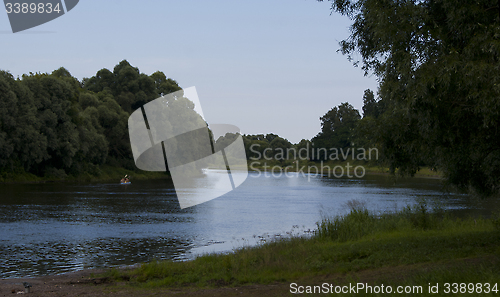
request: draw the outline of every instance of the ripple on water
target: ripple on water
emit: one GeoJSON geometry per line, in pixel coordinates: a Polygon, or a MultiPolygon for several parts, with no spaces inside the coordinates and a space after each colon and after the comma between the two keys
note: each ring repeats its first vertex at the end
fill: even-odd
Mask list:
{"type": "Polygon", "coordinates": [[[175,260],[182,257],[191,245],[191,241],[166,238],[134,238],[130,239],[106,238],[78,243],[68,242],[46,242],[35,244],[17,244],[9,246],[0,245],[0,278],[28,277],[40,275],[56,274],[91,268],[96,268],[120,266],[150,261],[154,259],[164,260],[169,259],[175,260]]]}

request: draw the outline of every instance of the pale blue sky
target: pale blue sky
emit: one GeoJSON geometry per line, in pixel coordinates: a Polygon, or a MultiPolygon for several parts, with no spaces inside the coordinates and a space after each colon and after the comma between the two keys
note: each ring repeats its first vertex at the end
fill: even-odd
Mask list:
{"type": "Polygon", "coordinates": [[[330,16],[329,3],[312,0],[215,0],[211,1],[191,0],[176,1],[164,0],[80,0],[79,4],[68,13],[50,22],[26,31],[12,34],[6,13],[0,13],[0,36],[2,40],[0,69],[10,71],[15,77],[30,72],[50,72],[64,65],[77,79],[93,76],[101,68],[111,69],[124,58],[147,75],[159,70],[177,81],[181,87],[196,86],[206,120],[210,123],[224,123],[237,125],[244,134],[275,133],[295,143],[304,138],[309,140],[320,131],[320,117],[333,107],[347,101],[361,111],[363,91],[368,88],[376,91],[376,77],[364,77],[362,69],[353,67],[337,50],[339,41],[348,36],[349,19],[336,14],[330,16]]]}

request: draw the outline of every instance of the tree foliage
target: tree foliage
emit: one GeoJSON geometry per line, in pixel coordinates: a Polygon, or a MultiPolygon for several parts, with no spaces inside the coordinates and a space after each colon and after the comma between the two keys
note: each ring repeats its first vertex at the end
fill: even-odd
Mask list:
{"type": "Polygon", "coordinates": [[[93,77],[79,81],[67,70],[61,67],[50,74],[32,73],[16,79],[7,71],[0,71],[0,175],[21,170],[41,176],[49,176],[64,177],[69,174],[77,175],[82,173],[99,174],[99,165],[106,164],[135,169],[130,147],[127,123],[130,112],[144,104],[158,97],[159,92],[168,92],[181,89],[174,80],[167,78],[160,70],[149,76],[144,74],[124,60],[117,65],[112,72],[106,69],[99,70],[93,77]]]}
{"type": "MultiPolygon", "coordinates": [[[[333,108],[320,118],[321,122],[321,132],[311,140],[316,148],[324,148],[328,150],[331,148],[343,149],[349,147],[354,140],[354,133],[357,123],[361,117],[358,111],[349,103],[345,102],[336,107],[333,108]]],[[[327,156],[320,152],[319,159],[327,159],[327,156]]],[[[318,155],[314,156],[317,160],[318,155]]]]}
{"type": "Polygon", "coordinates": [[[380,112],[373,91],[372,91],[368,89],[364,91],[363,102],[364,104],[362,109],[363,111],[363,117],[371,117],[376,118],[379,116],[380,112]]]}
{"type": "Polygon", "coordinates": [[[450,182],[463,188],[471,188],[486,194],[496,192],[500,189],[500,137],[498,127],[500,120],[500,7],[497,0],[463,1],[437,0],[407,0],[403,1],[387,0],[365,0],[359,1],[333,0],[332,10],[352,18],[351,34],[348,39],[341,42],[341,49],[357,66],[360,62],[366,73],[373,72],[379,79],[379,95],[386,108],[378,123],[378,142],[392,169],[411,174],[415,172],[423,163],[443,171],[450,182]],[[358,53],[361,61],[353,60],[358,53]]]}
{"type": "Polygon", "coordinates": [[[266,158],[269,159],[274,159],[282,161],[288,158],[286,155],[287,149],[294,147],[287,139],[283,138],[278,135],[271,133],[264,135],[265,134],[249,135],[243,135],[243,139],[247,158],[249,160],[254,160],[266,158]]]}

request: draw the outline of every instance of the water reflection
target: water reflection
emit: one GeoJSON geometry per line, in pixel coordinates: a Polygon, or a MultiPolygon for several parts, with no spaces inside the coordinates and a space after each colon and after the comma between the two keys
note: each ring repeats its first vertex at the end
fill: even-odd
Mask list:
{"type": "Polygon", "coordinates": [[[370,176],[363,179],[341,179],[296,175],[267,177],[263,174],[251,173],[246,181],[235,190],[217,199],[186,209],[180,209],[172,184],[168,181],[134,181],[131,185],[57,183],[18,185],[0,185],[0,278],[53,274],[86,268],[97,268],[127,265],[159,259],[184,260],[204,252],[225,251],[244,245],[252,245],[290,234],[302,234],[314,228],[321,214],[332,215],[346,212],[346,203],[353,199],[364,201],[370,209],[382,212],[395,210],[424,197],[432,204],[439,202],[447,209],[459,215],[487,215],[500,208],[496,200],[474,200],[468,196],[443,191],[443,186],[438,180],[426,179],[395,180],[384,176],[370,176]]]}
{"type": "Polygon", "coordinates": [[[144,238],[117,238],[109,237],[90,240],[61,240],[41,242],[33,242],[6,244],[0,244],[0,265],[2,269],[1,278],[55,274],[88,268],[127,265],[149,261],[153,259],[163,259],[182,260],[181,254],[185,254],[193,242],[160,237],[144,238]]]}

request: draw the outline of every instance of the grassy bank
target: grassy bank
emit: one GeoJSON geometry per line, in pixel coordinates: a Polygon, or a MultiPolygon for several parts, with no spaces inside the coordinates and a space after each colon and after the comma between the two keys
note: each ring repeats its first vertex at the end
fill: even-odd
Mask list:
{"type": "Polygon", "coordinates": [[[52,174],[41,177],[24,171],[25,170],[15,170],[11,172],[0,172],[0,183],[32,183],[73,181],[94,182],[100,181],[105,182],[117,182],[126,175],[132,176],[132,180],[151,179],[159,179],[170,178],[168,174],[164,172],[153,172],[138,170],[129,170],[121,167],[106,165],[102,165],[95,169],[92,173],[86,173],[75,175],[57,174],[57,171],[52,174]]]}
{"type": "MultiPolygon", "coordinates": [[[[332,176],[343,177],[348,177],[355,176],[354,169],[362,165],[364,174],[373,174],[390,175],[388,168],[379,165],[375,162],[363,161],[329,161],[322,164],[310,161],[300,160],[296,163],[289,160],[285,161],[271,160],[248,160],[248,169],[252,171],[267,171],[276,174],[287,172],[295,172],[299,171],[312,174],[321,173],[332,176]]],[[[22,169],[17,169],[7,172],[0,172],[0,183],[35,183],[61,181],[79,181],[92,182],[101,181],[105,182],[110,181],[119,181],[124,175],[129,175],[136,179],[156,179],[169,178],[169,175],[164,172],[153,172],[138,170],[129,170],[122,167],[106,165],[101,165],[94,168],[90,172],[74,175],[61,174],[57,169],[50,174],[43,176],[39,176],[26,172],[22,169]]],[[[440,173],[433,171],[428,168],[422,168],[415,176],[417,177],[438,178],[442,177],[440,173]]],[[[361,174],[361,169],[357,169],[357,175],[361,174]]]]}
{"type": "MultiPolygon", "coordinates": [[[[375,174],[390,175],[390,171],[388,167],[383,166],[374,161],[353,160],[339,161],[315,162],[304,160],[269,160],[262,159],[258,160],[248,160],[248,169],[252,171],[262,171],[272,172],[276,174],[280,172],[298,172],[309,173],[313,174],[320,173],[334,177],[347,177],[365,174],[375,174]]],[[[422,167],[415,175],[415,177],[432,178],[441,178],[444,176],[439,172],[434,171],[426,167],[422,167]]]]}
{"type": "Polygon", "coordinates": [[[348,215],[322,219],[318,224],[318,231],[310,238],[293,238],[280,240],[255,247],[247,247],[230,254],[205,255],[189,262],[175,262],[167,261],[147,263],[133,270],[110,270],[106,276],[117,281],[124,281],[127,285],[141,288],[242,286],[250,284],[295,283],[319,285],[326,281],[337,285],[361,282],[389,285],[419,285],[427,287],[428,283],[447,282],[500,283],[500,219],[458,219],[449,217],[439,210],[430,212],[425,203],[403,209],[395,214],[375,215],[354,202],[348,215]]]}

